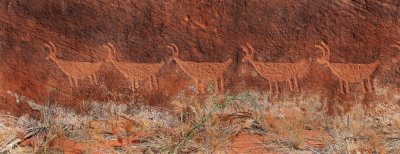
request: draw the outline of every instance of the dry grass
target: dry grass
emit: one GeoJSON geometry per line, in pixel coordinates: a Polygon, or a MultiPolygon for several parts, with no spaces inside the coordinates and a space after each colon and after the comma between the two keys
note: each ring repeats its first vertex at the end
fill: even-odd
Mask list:
{"type": "Polygon", "coordinates": [[[86,107],[90,109],[86,115],[78,115],[73,112],[57,107],[52,107],[49,101],[45,106],[31,105],[42,112],[43,118],[38,121],[33,120],[26,116],[17,118],[7,115],[0,115],[0,150],[9,153],[58,153],[73,152],[96,153],[230,153],[234,152],[243,153],[281,152],[285,153],[292,152],[311,151],[317,153],[398,153],[400,148],[400,117],[394,117],[390,125],[377,123],[360,103],[356,103],[348,111],[340,104],[334,104],[334,115],[330,116],[324,115],[327,107],[325,100],[321,97],[301,95],[292,98],[284,96],[277,102],[270,102],[279,99],[272,96],[251,93],[242,97],[210,94],[208,98],[192,96],[186,96],[181,93],[171,103],[172,109],[159,108],[143,106],[139,108],[126,110],[130,104],[86,102],[86,107]],[[244,134],[261,137],[250,141],[252,146],[244,150],[236,147],[247,144],[237,139],[244,134]]]}
{"type": "Polygon", "coordinates": [[[383,127],[373,123],[366,122],[365,114],[363,110],[359,107],[354,107],[352,111],[340,116],[338,115],[334,116],[331,120],[332,124],[332,132],[334,141],[329,145],[330,150],[334,150],[347,152],[352,153],[362,153],[366,152],[371,153],[378,153],[385,152],[386,150],[385,144],[387,136],[384,134],[390,134],[390,132],[385,132],[383,127]]]}

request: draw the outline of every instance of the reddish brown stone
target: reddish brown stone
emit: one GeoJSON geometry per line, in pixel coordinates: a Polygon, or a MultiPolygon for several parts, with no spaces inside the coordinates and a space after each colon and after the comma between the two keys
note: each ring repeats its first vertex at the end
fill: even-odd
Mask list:
{"type": "MultiPolygon", "coordinates": [[[[59,104],[73,108],[79,106],[80,102],[87,100],[100,101],[127,101],[139,98],[149,104],[164,106],[180,91],[186,89],[187,93],[196,94],[191,92],[189,86],[194,86],[196,78],[204,82],[212,74],[217,75],[209,81],[219,83],[220,89],[237,93],[250,89],[262,92],[269,92],[271,87],[268,78],[278,84],[280,93],[292,93],[296,95],[304,93],[318,93],[328,98],[330,104],[346,102],[351,94],[365,95],[369,98],[364,101],[374,100],[374,84],[395,88],[399,86],[398,62],[391,60],[398,55],[399,49],[392,46],[400,41],[399,18],[400,2],[396,0],[372,1],[357,0],[349,1],[302,0],[236,1],[188,1],[184,0],[164,1],[153,0],[103,1],[5,0],[0,3],[0,101],[1,110],[9,110],[18,108],[13,99],[7,99],[7,91],[19,94],[41,105],[49,97],[59,104]],[[346,93],[341,93],[340,80],[353,81],[353,79],[340,79],[333,69],[316,62],[324,54],[314,45],[320,45],[322,40],[331,49],[329,63],[358,64],[377,64],[376,69],[369,73],[372,84],[357,78],[357,83],[350,83],[346,93]],[[204,76],[192,76],[174,61],[168,61],[174,55],[168,46],[175,43],[179,50],[179,55],[176,59],[192,62],[199,66],[209,67],[214,71],[206,73],[205,69],[190,68],[204,76]],[[241,47],[247,43],[253,47],[252,60],[265,64],[270,63],[289,64],[284,67],[267,67],[262,69],[271,69],[262,72],[246,61],[242,61],[246,54],[241,47]],[[113,55],[118,61],[110,62],[110,51],[102,45],[111,43],[115,49],[113,55]],[[291,65],[304,60],[307,64],[307,72],[291,65]],[[264,75],[274,73],[286,76],[290,79],[271,79],[264,75]],[[206,64],[220,64],[230,61],[225,66],[215,70],[206,64]],[[138,80],[140,85],[132,86],[131,80],[138,80]],[[137,73],[136,67],[143,67],[139,70],[149,73],[137,73]],[[290,88],[299,88],[299,93],[295,90],[290,88]],[[52,54],[52,58],[45,59],[52,54]],[[58,59],[59,64],[53,60],[58,59]]],[[[347,72],[354,74],[354,69],[349,66],[347,72]]]]}

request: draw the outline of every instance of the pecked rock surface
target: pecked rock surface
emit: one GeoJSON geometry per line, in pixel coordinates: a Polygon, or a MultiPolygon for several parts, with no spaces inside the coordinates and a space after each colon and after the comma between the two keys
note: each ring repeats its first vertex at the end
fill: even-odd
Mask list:
{"type": "MultiPolygon", "coordinates": [[[[137,0],[114,1],[106,0],[80,1],[30,0],[6,0],[0,2],[0,111],[30,112],[29,106],[16,103],[20,96],[43,105],[48,98],[59,105],[77,109],[82,101],[119,102],[135,101],[165,107],[170,100],[180,92],[192,94],[205,94],[211,83],[220,93],[227,92],[232,94],[248,91],[254,91],[273,96],[272,101],[303,95],[320,95],[328,104],[327,113],[331,113],[337,103],[349,109],[356,96],[361,98],[362,104],[375,106],[389,98],[384,95],[397,96],[399,84],[400,38],[400,0],[346,0],[336,1],[314,0],[280,0],[258,1],[253,0],[223,1],[149,0],[145,1],[137,0]]],[[[398,106],[399,102],[387,106],[398,106]]]]}

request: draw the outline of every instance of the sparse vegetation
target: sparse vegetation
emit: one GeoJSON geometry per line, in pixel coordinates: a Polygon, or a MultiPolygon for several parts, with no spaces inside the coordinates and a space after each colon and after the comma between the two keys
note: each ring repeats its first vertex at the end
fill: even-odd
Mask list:
{"type": "Polygon", "coordinates": [[[51,102],[47,101],[45,106],[33,106],[41,111],[43,117],[39,120],[34,120],[26,116],[18,117],[7,115],[0,115],[0,151],[10,153],[77,153],[81,152],[92,153],[251,153],[274,152],[309,151],[316,153],[328,153],[332,152],[349,153],[379,153],[398,152],[400,143],[400,126],[398,118],[394,118],[390,125],[379,124],[370,119],[361,105],[357,104],[347,110],[340,104],[334,104],[333,109],[333,115],[325,115],[318,110],[326,110],[326,106],[322,99],[301,95],[294,99],[288,99],[280,103],[270,103],[273,97],[265,97],[255,93],[245,93],[234,96],[210,94],[207,98],[196,96],[186,96],[181,92],[171,103],[172,108],[160,108],[143,105],[137,108],[127,110],[130,103],[126,104],[88,102],[84,103],[90,110],[85,114],[78,115],[63,108],[51,106],[51,102]]]}

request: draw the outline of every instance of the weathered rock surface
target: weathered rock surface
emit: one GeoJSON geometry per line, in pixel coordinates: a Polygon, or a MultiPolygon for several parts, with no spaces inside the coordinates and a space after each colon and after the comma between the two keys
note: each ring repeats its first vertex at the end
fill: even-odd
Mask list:
{"type": "Polygon", "coordinates": [[[3,111],[27,109],[16,103],[13,94],[17,94],[42,105],[49,98],[58,104],[73,108],[79,106],[80,102],[89,100],[102,102],[135,100],[140,102],[163,106],[180,91],[184,90],[188,93],[201,93],[206,90],[208,83],[218,83],[218,91],[237,93],[249,90],[275,94],[278,98],[307,94],[321,95],[332,106],[338,103],[350,108],[349,100],[356,96],[363,96],[363,104],[375,102],[383,97],[375,97],[376,93],[395,93],[389,89],[398,89],[400,75],[397,71],[398,65],[396,61],[400,49],[393,45],[400,45],[400,0],[355,0],[327,1],[323,0],[217,1],[182,1],[136,0],[120,1],[98,0],[93,1],[13,0],[0,1],[0,106],[3,111]],[[380,87],[385,87],[388,91],[379,91],[380,87]]]}

